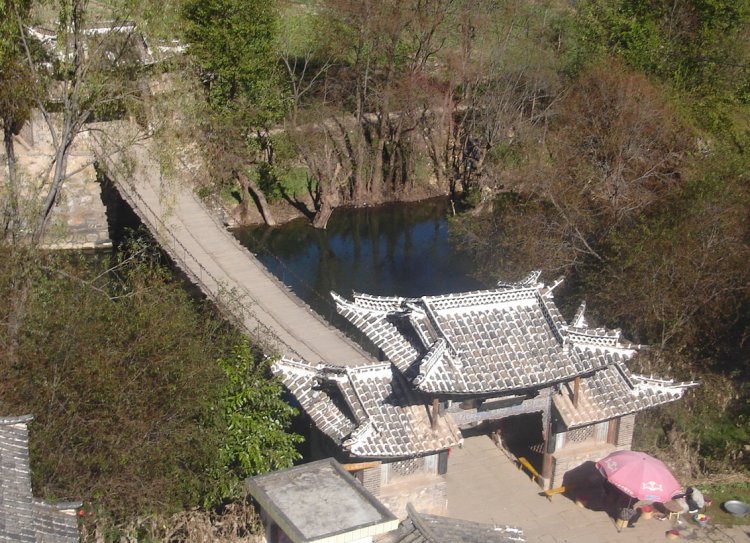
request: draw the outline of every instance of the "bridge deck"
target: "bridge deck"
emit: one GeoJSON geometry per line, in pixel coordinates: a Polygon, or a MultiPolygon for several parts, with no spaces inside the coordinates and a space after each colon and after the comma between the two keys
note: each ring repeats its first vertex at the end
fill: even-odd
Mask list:
{"type": "Polygon", "coordinates": [[[249,335],[266,342],[266,346],[279,353],[302,358],[308,361],[354,365],[373,360],[358,345],[315,313],[278,280],[221,225],[187,185],[163,175],[157,159],[152,157],[147,144],[140,143],[130,147],[125,155],[96,152],[100,165],[160,244],[206,295],[213,299],[224,313],[232,317],[249,335]]]}

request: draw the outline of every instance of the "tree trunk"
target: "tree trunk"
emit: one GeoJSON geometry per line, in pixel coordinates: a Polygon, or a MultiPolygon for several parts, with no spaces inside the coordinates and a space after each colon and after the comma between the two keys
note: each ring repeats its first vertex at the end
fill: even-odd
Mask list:
{"type": "Polygon", "coordinates": [[[385,133],[379,136],[375,152],[373,164],[371,191],[371,197],[374,202],[380,202],[381,195],[384,191],[384,164],[383,157],[385,150],[385,133]]]}
{"type": "MultiPolygon", "coordinates": [[[[315,197],[316,207],[316,213],[312,222],[313,227],[319,229],[325,229],[336,205],[340,203],[338,196],[336,185],[336,181],[341,171],[341,164],[337,163],[327,182],[319,182],[315,197]]],[[[325,172],[318,171],[318,179],[324,179],[325,172]]]]}
{"type": "Polygon", "coordinates": [[[269,226],[275,226],[276,222],[273,216],[264,194],[253,180],[243,173],[234,171],[234,175],[240,184],[242,189],[242,217],[246,217],[249,211],[249,204],[251,197],[255,201],[262,216],[265,222],[269,226]]]}
{"type": "Polygon", "coordinates": [[[38,216],[34,230],[32,234],[32,242],[37,245],[44,236],[53,209],[57,201],[67,171],[68,145],[61,143],[56,153],[55,165],[52,182],[44,202],[43,207],[38,216]]]}
{"type": "Polygon", "coordinates": [[[312,224],[313,227],[319,229],[326,229],[328,222],[333,212],[334,208],[331,204],[329,198],[323,198],[317,211],[313,219],[312,224]]]}
{"type": "Polygon", "coordinates": [[[7,239],[10,235],[12,243],[15,241],[15,236],[18,226],[18,197],[16,171],[16,162],[12,128],[10,122],[4,121],[4,142],[8,172],[8,201],[4,210],[3,225],[3,238],[7,239]]]}
{"type": "Polygon", "coordinates": [[[7,319],[7,332],[8,336],[7,351],[7,359],[12,368],[20,363],[18,356],[22,326],[26,317],[27,309],[27,302],[31,286],[30,262],[25,249],[21,249],[19,254],[14,255],[18,260],[17,264],[18,268],[10,291],[9,308],[7,319]]]}

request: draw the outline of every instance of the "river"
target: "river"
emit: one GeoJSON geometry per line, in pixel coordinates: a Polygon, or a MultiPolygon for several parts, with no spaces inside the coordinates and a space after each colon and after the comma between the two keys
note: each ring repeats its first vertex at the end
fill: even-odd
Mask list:
{"type": "Polygon", "coordinates": [[[336,312],[329,293],[333,290],[350,299],[353,291],[379,295],[414,297],[478,289],[483,286],[472,277],[469,259],[450,243],[448,219],[449,209],[447,200],[436,199],[423,202],[392,204],[375,208],[339,209],[334,212],[325,231],[313,229],[307,220],[301,219],[273,228],[263,226],[239,228],[234,231],[241,243],[251,250],[265,266],[303,300],[329,321],[351,334],[353,330],[336,312]]]}

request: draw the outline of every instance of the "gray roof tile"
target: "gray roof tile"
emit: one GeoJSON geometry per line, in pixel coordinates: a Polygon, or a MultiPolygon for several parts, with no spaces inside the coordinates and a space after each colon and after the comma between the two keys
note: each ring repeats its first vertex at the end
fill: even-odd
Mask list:
{"type": "MultiPolygon", "coordinates": [[[[604,367],[608,362],[602,358],[578,356],[570,353],[570,344],[592,344],[626,349],[631,347],[620,340],[619,332],[568,326],[554,303],[551,290],[540,283],[534,283],[539,276],[535,274],[518,284],[503,283],[497,289],[411,299],[395,298],[381,298],[356,295],[352,303],[334,294],[340,313],[361,329],[420,390],[433,394],[500,393],[544,386],[604,367]],[[391,325],[398,318],[400,326],[391,325]]],[[[585,322],[581,313],[576,322],[580,325],[585,322]]]]}
{"type": "Polygon", "coordinates": [[[29,415],[21,417],[0,417],[0,541],[10,541],[35,543],[73,543],[79,541],[78,525],[74,510],[81,505],[77,503],[67,503],[55,505],[35,500],[32,497],[28,449],[28,433],[27,424],[33,418],[29,415]]]}
{"type": "Polygon", "coordinates": [[[378,363],[353,367],[314,365],[287,358],[283,358],[274,364],[273,369],[313,421],[317,427],[354,456],[366,458],[408,457],[446,449],[460,442],[460,433],[448,417],[440,417],[436,430],[432,430],[425,398],[411,388],[399,372],[389,363],[378,363]]]}
{"type": "Polygon", "coordinates": [[[510,526],[497,526],[439,516],[418,513],[408,504],[408,518],[401,523],[394,543],[517,543],[526,541],[521,529],[510,526]]]}
{"type": "MultiPolygon", "coordinates": [[[[578,406],[573,406],[573,383],[567,383],[561,386],[559,391],[553,398],[554,404],[563,421],[569,429],[632,413],[676,400],[682,397],[686,389],[696,383],[679,383],[632,374],[622,364],[614,363],[605,368],[581,379],[578,406]]],[[[599,356],[606,356],[598,349],[591,354],[599,356]]]]}

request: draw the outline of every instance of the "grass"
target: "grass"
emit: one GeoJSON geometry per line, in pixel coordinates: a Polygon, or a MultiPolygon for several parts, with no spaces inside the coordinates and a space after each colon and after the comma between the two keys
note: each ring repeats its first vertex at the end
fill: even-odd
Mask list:
{"type": "Polygon", "coordinates": [[[712,523],[725,526],[746,525],[750,525],[750,513],[744,517],[736,517],[724,511],[721,506],[725,502],[729,500],[739,500],[750,504],[750,481],[742,481],[744,482],[722,483],[718,483],[703,485],[699,487],[703,494],[712,500],[712,504],[705,509],[705,513],[710,517],[712,523]]]}
{"type": "Polygon", "coordinates": [[[308,189],[308,179],[309,173],[307,168],[299,166],[293,166],[280,174],[279,181],[288,195],[292,197],[298,197],[307,193],[308,189]]]}

